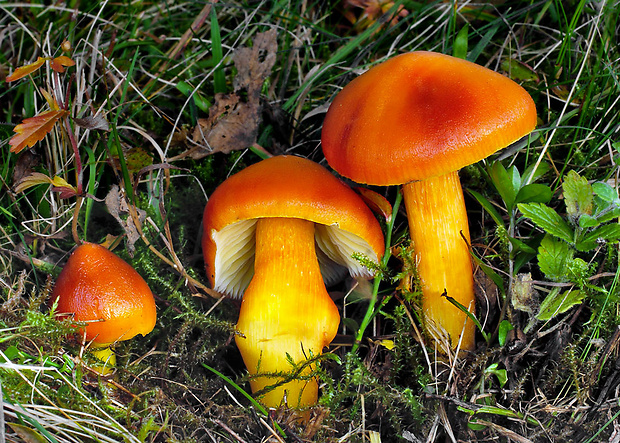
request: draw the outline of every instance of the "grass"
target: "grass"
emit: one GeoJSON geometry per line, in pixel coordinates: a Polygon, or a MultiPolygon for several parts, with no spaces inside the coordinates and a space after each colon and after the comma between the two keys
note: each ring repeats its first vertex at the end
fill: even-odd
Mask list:
{"type": "MultiPolygon", "coordinates": [[[[3,403],[1,441],[143,441],[147,442],[360,441],[613,441],[620,416],[618,373],[618,196],[620,68],[618,46],[620,5],[615,1],[389,2],[374,16],[350,2],[280,1],[268,2],[133,2],[1,3],[0,8],[0,266],[0,375],[3,403]],[[296,154],[326,165],[320,149],[320,132],[325,110],[337,91],[367,68],[399,53],[427,49],[457,55],[503,73],[522,84],[536,101],[540,124],[529,140],[461,171],[469,214],[477,273],[480,331],[476,353],[466,358],[442,355],[419,343],[425,333],[418,317],[415,263],[408,248],[406,220],[401,207],[390,229],[393,254],[375,288],[362,285],[338,302],[344,318],[340,333],[316,374],[321,381],[321,401],[303,426],[287,410],[265,411],[248,398],[247,374],[232,339],[239,306],[230,300],[212,298],[205,279],[199,240],[201,215],[208,196],[223,179],[267,155],[296,154]],[[148,282],[157,298],[158,324],[150,335],[119,345],[115,377],[101,377],[91,370],[89,348],[50,315],[46,301],[54,278],[78,238],[99,243],[107,238],[118,243],[115,252],[131,263],[148,282]],[[244,105],[254,106],[260,116],[249,141],[233,150],[207,148],[194,129],[210,127],[206,119],[217,102],[216,93],[244,95],[244,105]],[[12,155],[8,143],[16,124],[49,108],[41,89],[67,102],[73,142],[60,124],[32,148],[12,155]],[[252,77],[238,90],[242,75],[232,56],[242,47],[251,47],[260,32],[275,30],[274,62],[264,77],[252,77]],[[20,81],[4,83],[5,76],[42,56],[57,57],[64,53],[77,63],[58,76],[47,65],[20,81]],[[63,179],[71,190],[82,179],[84,198],[56,193],[45,182],[15,193],[15,185],[34,171],[63,179]],[[115,188],[123,191],[121,201],[105,200],[115,188]],[[105,118],[110,130],[96,128],[105,118]],[[545,213],[556,221],[545,225],[545,213]]],[[[396,189],[377,189],[394,205],[396,189]]],[[[347,292],[345,284],[329,289],[335,294],[347,292]]]]}

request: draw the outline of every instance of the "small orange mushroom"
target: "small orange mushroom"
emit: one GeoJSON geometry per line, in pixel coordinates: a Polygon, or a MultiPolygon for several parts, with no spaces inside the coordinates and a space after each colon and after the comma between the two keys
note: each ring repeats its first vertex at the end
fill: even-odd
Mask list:
{"type": "Polygon", "coordinates": [[[156,323],[156,306],[152,292],[144,280],[129,264],[107,249],[99,245],[91,243],[84,243],[75,249],[67,261],[55,283],[50,302],[50,305],[57,304],[56,310],[60,316],[69,316],[76,321],[87,323],[80,331],[93,346],[93,354],[107,365],[100,372],[104,374],[109,372],[114,365],[115,357],[110,347],[116,342],[130,339],[139,334],[145,335],[151,332],[156,323]]]}
{"type": "Polygon", "coordinates": [[[445,293],[474,312],[474,296],[472,266],[468,248],[469,228],[458,170],[482,159],[526,135],[535,128],[537,117],[533,100],[521,86],[504,76],[468,61],[437,53],[420,51],[399,55],[372,68],[352,81],[339,92],[327,112],[322,131],[322,148],[328,163],[342,175],[360,183],[385,186],[403,184],[402,188],[422,287],[424,312],[429,330],[450,338],[452,348],[460,342],[461,349],[470,350],[475,346],[473,321],[441,295],[445,293]]]}
{"type": "Polygon", "coordinates": [[[260,399],[267,407],[277,407],[284,403],[293,408],[315,404],[318,396],[318,382],[310,377],[315,365],[309,364],[300,374],[302,379],[283,383],[282,377],[267,375],[289,372],[293,369],[288,359],[301,366],[310,357],[320,355],[336,334],[340,319],[338,310],[326,290],[324,280],[331,282],[348,270],[354,276],[369,278],[373,273],[352,257],[354,253],[361,253],[376,262],[384,253],[383,235],[378,221],[356,193],[321,166],[309,160],[292,156],[278,156],[259,162],[232,176],[220,185],[210,197],[204,212],[202,244],[208,278],[215,290],[233,297],[243,296],[237,328],[236,342],[252,379],[249,384],[255,393],[278,383],[282,384],[264,393],[260,399]]]}

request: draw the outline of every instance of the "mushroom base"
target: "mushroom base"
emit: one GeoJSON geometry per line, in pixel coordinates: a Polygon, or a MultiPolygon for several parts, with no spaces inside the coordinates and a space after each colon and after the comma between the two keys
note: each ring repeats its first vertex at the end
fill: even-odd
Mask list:
{"type": "Polygon", "coordinates": [[[249,373],[253,376],[250,382],[253,393],[259,393],[259,399],[266,407],[279,407],[282,403],[294,408],[315,404],[318,396],[318,384],[312,373],[316,365],[307,361],[319,355],[335,336],[340,320],[338,310],[325,289],[315,251],[314,223],[298,219],[270,218],[257,221],[256,239],[255,273],[243,297],[237,329],[240,335],[235,338],[249,373]]]}
{"type": "Polygon", "coordinates": [[[445,293],[473,312],[475,308],[475,300],[471,259],[468,245],[470,238],[466,211],[462,189],[457,171],[445,175],[425,180],[409,183],[403,186],[403,193],[408,216],[411,237],[418,264],[417,269],[422,288],[422,303],[427,330],[441,346],[442,342],[455,349],[460,342],[460,349],[471,350],[475,347],[475,325],[464,313],[441,295],[445,293]]]}

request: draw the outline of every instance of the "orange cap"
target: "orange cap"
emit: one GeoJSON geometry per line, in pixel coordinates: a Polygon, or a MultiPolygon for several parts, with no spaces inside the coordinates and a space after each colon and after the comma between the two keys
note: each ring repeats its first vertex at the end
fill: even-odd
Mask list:
{"type": "Polygon", "coordinates": [[[336,96],[327,113],[322,130],[322,148],[328,163],[341,174],[358,182],[376,185],[395,185],[446,174],[478,161],[517,140],[533,130],[536,124],[536,109],[532,99],[522,87],[505,76],[465,60],[433,52],[411,52],[394,57],[372,68],[352,81],[336,96]]]}
{"type": "Polygon", "coordinates": [[[202,245],[207,275],[214,289],[229,295],[240,296],[251,279],[253,272],[253,254],[255,221],[260,218],[276,217],[305,219],[317,223],[316,234],[319,258],[324,277],[334,271],[330,268],[336,264],[347,267],[353,275],[368,276],[373,274],[350,257],[352,252],[360,252],[376,262],[383,255],[384,243],[381,227],[371,211],[354,191],[321,166],[309,160],[293,156],[277,156],[259,162],[232,176],[220,185],[210,197],[204,212],[202,245]]]}
{"type": "Polygon", "coordinates": [[[156,320],[156,307],[152,292],[139,274],[126,262],[102,246],[91,243],[84,243],[73,252],[57,279],[52,293],[51,304],[58,300],[57,313],[62,314],[73,314],[73,320],[89,323],[85,327],[86,339],[97,344],[106,344],[129,339],[138,334],[146,335],[153,330],[156,320]]]}

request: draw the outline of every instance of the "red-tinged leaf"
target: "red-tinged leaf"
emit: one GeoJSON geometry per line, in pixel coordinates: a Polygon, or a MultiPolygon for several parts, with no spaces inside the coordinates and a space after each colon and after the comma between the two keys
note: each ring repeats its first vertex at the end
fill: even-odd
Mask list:
{"type": "Polygon", "coordinates": [[[72,187],[69,188],[65,187],[52,187],[52,191],[60,193],[59,194],[59,198],[64,199],[71,198],[77,195],[77,191],[76,189],[72,187]]]}
{"type": "Polygon", "coordinates": [[[20,181],[15,188],[15,192],[19,193],[34,186],[42,184],[48,184],[52,185],[52,190],[60,193],[60,198],[66,198],[74,196],[77,194],[76,188],[70,184],[64,179],[56,175],[53,179],[43,173],[35,172],[20,181]]]}
{"type": "Polygon", "coordinates": [[[64,67],[74,66],[76,64],[73,60],[66,56],[60,56],[51,60],[51,68],[55,71],[59,73],[63,73],[65,71],[64,67]]]}
{"type": "Polygon", "coordinates": [[[385,197],[369,189],[360,187],[355,189],[362,197],[371,210],[382,215],[385,219],[387,224],[391,222],[392,216],[392,206],[385,197]]]}
{"type": "Polygon", "coordinates": [[[33,147],[37,142],[41,140],[50,132],[57,121],[64,116],[66,111],[62,110],[50,110],[33,117],[25,119],[21,124],[17,125],[14,129],[15,135],[10,139],[9,143],[11,147],[10,151],[14,153],[18,153],[27,147],[33,147]]]}
{"type": "Polygon", "coordinates": [[[22,78],[34,72],[40,68],[44,64],[46,60],[50,59],[47,57],[38,57],[37,61],[33,63],[17,68],[10,76],[6,77],[6,82],[11,82],[22,78]]]}

